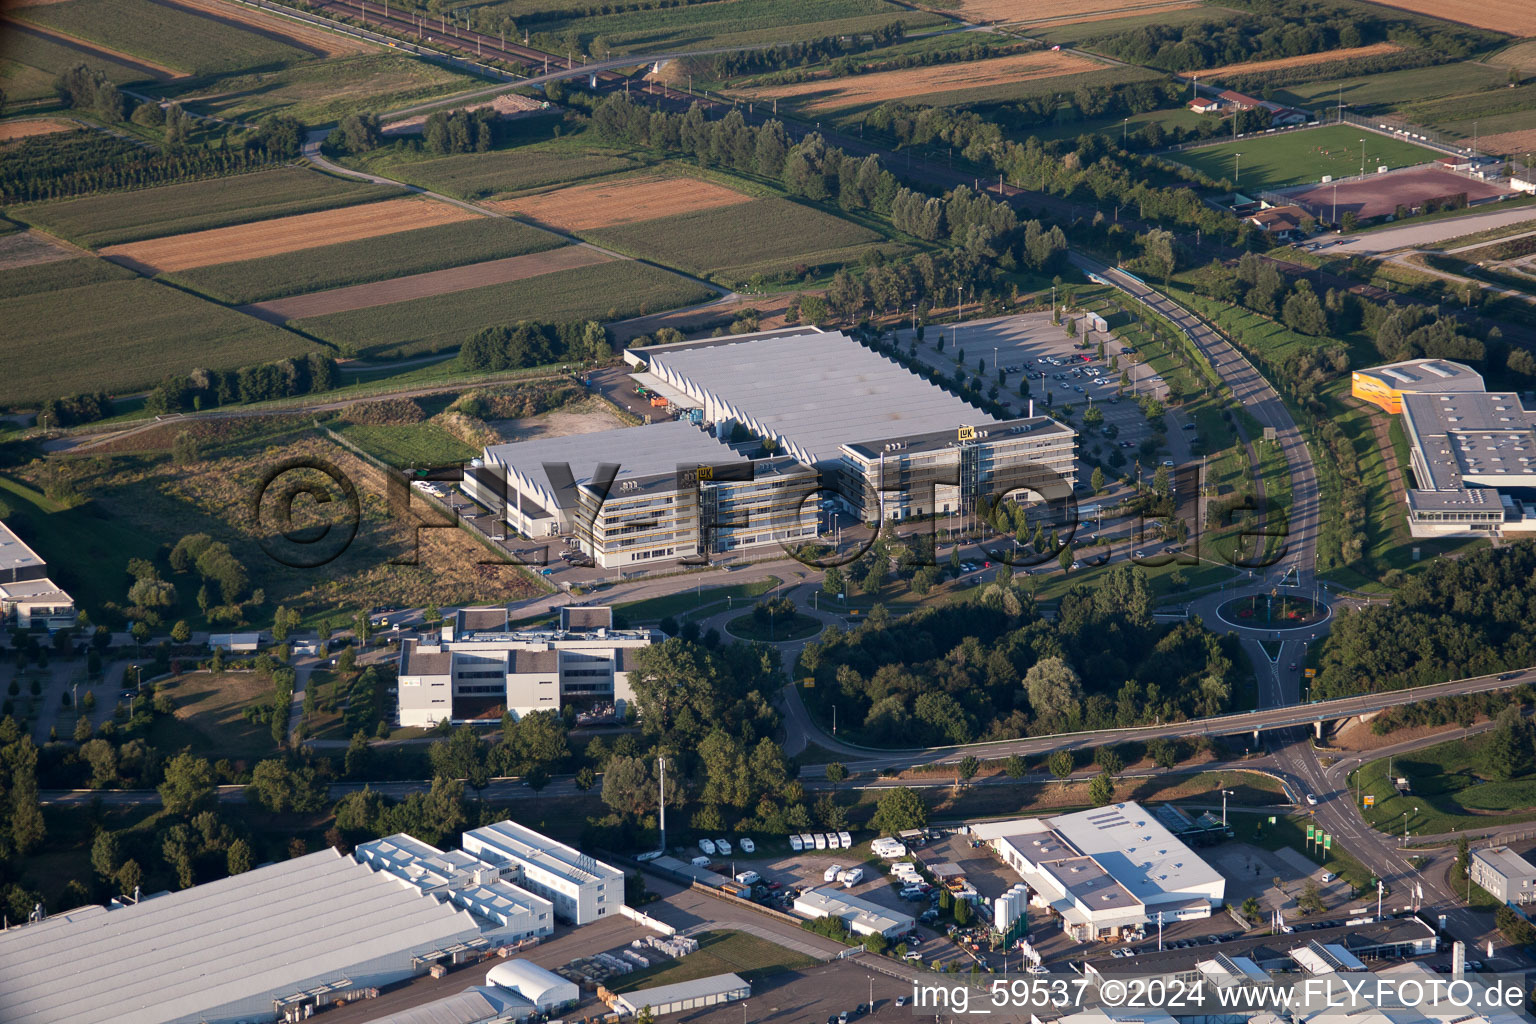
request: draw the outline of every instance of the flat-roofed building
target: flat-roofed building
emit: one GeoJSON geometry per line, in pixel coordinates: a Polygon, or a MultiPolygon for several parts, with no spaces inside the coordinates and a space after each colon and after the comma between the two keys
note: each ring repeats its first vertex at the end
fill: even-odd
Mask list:
{"type": "Polygon", "coordinates": [[[629,683],[638,652],[662,637],[651,629],[612,629],[612,610],[598,605],[562,609],[559,622],[552,627],[520,628],[511,625],[506,607],[461,609],[435,634],[403,639],[401,646],[397,687],[400,725],[429,727],[446,719],[451,723],[499,719],[504,710],[517,717],[540,711],[558,711],[569,702],[585,707],[611,704],[620,715],[634,695],[629,683]]]}
{"type": "Polygon", "coordinates": [[[1402,413],[1402,397],[1411,394],[1439,394],[1481,392],[1485,389],[1482,376],[1465,364],[1438,358],[1420,358],[1354,371],[1351,375],[1351,393],[1353,397],[1375,404],[1394,415],[1402,413]]]}
{"type": "Polygon", "coordinates": [[[1138,803],[1129,802],[1052,818],[1020,819],[970,827],[971,836],[987,842],[1034,891],[1033,905],[1056,913],[1069,935],[1084,941],[1136,931],[1161,916],[1165,922],[1208,917],[1225,898],[1225,880],[1138,803]]]}
{"type": "Polygon", "coordinates": [[[1471,880],[1503,903],[1520,905],[1536,902],[1536,867],[1507,846],[1500,845],[1472,850],[1470,870],[1471,880]]]}
{"type": "Polygon", "coordinates": [[[795,911],[813,919],[837,917],[849,931],[858,935],[880,935],[889,938],[908,932],[915,926],[915,920],[910,916],[856,896],[833,890],[812,888],[804,890],[795,900],[793,906],[795,911]]]}
{"type": "Polygon", "coordinates": [[[636,1016],[646,1009],[655,1017],[695,1010],[749,998],[751,994],[751,984],[734,973],[729,973],[644,989],[609,995],[609,1006],[618,1014],[636,1016]]]}
{"type": "Polygon", "coordinates": [[[52,1024],[216,1024],[297,1019],[313,1009],[427,972],[433,963],[461,963],[490,945],[481,922],[468,910],[427,895],[330,848],[133,904],[83,907],[0,933],[0,1020],[52,1024]]]}
{"type": "Polygon", "coordinates": [[[579,925],[617,915],[624,902],[624,876],[622,871],[511,820],[464,832],[462,844],[464,850],[487,862],[504,868],[504,878],[549,900],[558,918],[579,925]]]}
{"type": "Polygon", "coordinates": [[[406,885],[470,911],[489,924],[485,933],[497,941],[510,943],[552,934],[555,923],[552,902],[504,879],[505,866],[493,865],[464,850],[443,851],[403,833],[360,844],[354,851],[355,858],[378,871],[387,872],[406,885]]]}
{"type": "Polygon", "coordinates": [[[22,630],[45,629],[51,632],[73,626],[77,619],[76,607],[69,594],[48,577],[47,563],[5,524],[0,521],[0,625],[9,623],[22,630]]]}

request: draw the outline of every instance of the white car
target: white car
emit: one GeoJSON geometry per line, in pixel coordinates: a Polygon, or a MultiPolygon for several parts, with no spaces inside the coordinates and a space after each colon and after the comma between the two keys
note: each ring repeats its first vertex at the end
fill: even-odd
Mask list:
{"type": "Polygon", "coordinates": [[[698,844],[699,848],[705,855],[712,856],[716,853],[716,848],[714,843],[708,839],[701,839],[698,844]]]}
{"type": "Polygon", "coordinates": [[[755,853],[755,842],[749,838],[741,838],[739,842],[742,852],[749,854],[755,853]]]}
{"type": "Polygon", "coordinates": [[[732,851],[731,843],[724,838],[715,840],[715,846],[720,855],[725,856],[731,855],[732,851]]]}

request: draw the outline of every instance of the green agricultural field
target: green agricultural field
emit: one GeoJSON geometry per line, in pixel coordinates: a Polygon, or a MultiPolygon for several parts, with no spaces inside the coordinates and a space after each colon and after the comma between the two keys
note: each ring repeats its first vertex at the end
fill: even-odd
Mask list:
{"type": "Polygon", "coordinates": [[[38,99],[54,100],[53,81],[57,75],[82,62],[102,72],[116,84],[146,81],[149,77],[143,70],[94,54],[90,54],[20,26],[7,26],[4,53],[0,61],[0,88],[5,91],[8,103],[38,99]]]}
{"type": "Polygon", "coordinates": [[[362,165],[396,179],[446,194],[469,200],[522,191],[553,184],[568,183],[639,168],[643,162],[619,150],[585,149],[563,141],[533,144],[479,153],[420,159],[404,150],[382,150],[379,157],[362,165]]]}
{"type": "Polygon", "coordinates": [[[1341,101],[1353,109],[1368,108],[1394,109],[1406,104],[1502,88],[1507,82],[1507,71],[1481,63],[1464,62],[1431,67],[1407,69],[1357,77],[1302,83],[1276,89],[1273,99],[1307,108],[1333,105],[1341,101]]]}
{"type": "Polygon", "coordinates": [[[1165,11],[1101,20],[1072,23],[1062,22],[1030,29],[1029,34],[1048,43],[1092,49],[1092,40],[1126,33],[1150,26],[1163,27],[1178,27],[1199,23],[1222,24],[1234,11],[1217,6],[1199,6],[1181,10],[1165,11]]]}
{"type": "Polygon", "coordinates": [[[702,285],[649,265],[628,261],[615,261],[535,278],[293,322],[293,326],[340,347],[349,346],[360,353],[411,355],[457,348],[467,336],[483,328],[527,319],[553,322],[589,318],[606,321],[662,311],[707,300],[716,294],[702,285]]]}
{"type": "Polygon", "coordinates": [[[347,424],[338,428],[337,432],[368,453],[394,466],[403,467],[418,465],[442,465],[466,461],[480,454],[480,450],[463,442],[435,423],[423,422],[404,425],[381,425],[347,424]]]}
{"type": "Polygon", "coordinates": [[[74,288],[105,282],[131,280],[136,276],[130,271],[104,260],[86,257],[77,258],[8,269],[0,272],[0,300],[74,288]]]}
{"type": "Polygon", "coordinates": [[[435,64],[398,53],[369,53],[306,62],[271,72],[222,77],[214,84],[185,89],[172,82],[152,90],[157,96],[180,101],[194,112],[254,122],[272,114],[285,113],[312,125],[338,121],[352,113],[393,109],[471,88],[478,81],[435,64]]]}
{"type": "Polygon", "coordinates": [[[341,179],[299,167],[284,167],[257,172],[125,192],[114,192],[12,208],[11,216],[81,245],[97,247],[343,206],[402,194],[398,188],[341,179]]]}
{"type": "Polygon", "coordinates": [[[1358,174],[1363,163],[1359,140],[1364,135],[1366,142],[1364,165],[1369,171],[1378,166],[1403,167],[1435,160],[1439,152],[1343,124],[1250,138],[1170,154],[1169,158],[1204,172],[1217,180],[1236,180],[1240,189],[1271,189],[1294,184],[1317,182],[1327,175],[1340,176],[1358,174]]]}
{"type": "Polygon", "coordinates": [[[53,29],[78,38],[97,42],[116,50],[195,75],[218,74],[250,68],[279,66],[312,57],[309,52],[249,30],[185,9],[146,0],[67,0],[61,3],[16,8],[9,13],[14,18],[53,29]]]}
{"type": "Polygon", "coordinates": [[[913,94],[903,98],[903,102],[919,105],[943,106],[1014,101],[1029,97],[1054,94],[1069,95],[1079,88],[1101,88],[1139,81],[1150,81],[1162,77],[1161,73],[1142,68],[1114,66],[1079,73],[1005,83],[974,88],[955,89],[913,94]]]}
{"type": "Polygon", "coordinates": [[[809,266],[856,261],[865,248],[883,240],[879,233],[784,198],[772,198],[607,228],[590,233],[591,239],[605,246],[681,269],[696,276],[707,276],[738,284],[754,274],[769,276],[800,263],[809,266]]]}
{"type": "Polygon", "coordinates": [[[383,280],[541,251],[567,244],[563,238],[505,218],[479,218],[244,261],[225,263],[162,275],[167,281],[185,286],[223,302],[238,305],[331,288],[383,280]]]}
{"type": "Polygon", "coordinates": [[[0,386],[0,405],[28,403],[51,397],[98,390],[116,393],[149,387],[171,372],[185,372],[195,367],[226,368],[310,352],[314,346],[295,334],[123,271],[82,284],[95,273],[80,267],[84,260],[69,260],[0,274],[0,283],[24,273],[22,289],[11,283],[0,301],[0,349],[9,355],[12,368],[0,386]]]}
{"type": "MultiPolygon", "coordinates": [[[[810,40],[823,37],[867,33],[900,19],[910,31],[951,24],[946,19],[885,0],[723,0],[711,3],[652,9],[627,9],[611,15],[582,15],[540,24],[534,38],[552,46],[576,32],[591,50],[603,53],[652,52],[810,40]]],[[[501,5],[491,4],[481,10],[500,13],[501,5]]]]}

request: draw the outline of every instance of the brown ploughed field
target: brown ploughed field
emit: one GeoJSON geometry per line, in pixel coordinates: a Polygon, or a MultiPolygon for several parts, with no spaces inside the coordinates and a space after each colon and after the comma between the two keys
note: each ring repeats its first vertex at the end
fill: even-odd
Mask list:
{"type": "Polygon", "coordinates": [[[815,99],[806,105],[810,109],[829,109],[899,100],[911,96],[986,87],[1092,71],[1105,66],[1098,62],[1064,52],[1040,51],[1029,53],[936,67],[915,68],[804,82],[742,91],[745,96],[768,99],[815,95],[815,99]]]}
{"type": "Polygon", "coordinates": [[[1377,4],[1522,37],[1536,36],[1536,5],[1529,0],[1371,0],[1377,4]]]}
{"type": "Polygon", "coordinates": [[[750,197],[723,186],[699,179],[658,175],[645,175],[593,182],[487,204],[533,222],[567,231],[581,231],[666,217],[675,214],[748,202],[750,197]]]}
{"type": "Polygon", "coordinates": [[[1358,47],[1340,49],[1296,56],[1230,65],[1196,72],[1200,77],[1213,76],[1235,77],[1248,74],[1340,60],[1350,60],[1399,52],[1402,48],[1394,43],[1385,42],[1358,47]]]}

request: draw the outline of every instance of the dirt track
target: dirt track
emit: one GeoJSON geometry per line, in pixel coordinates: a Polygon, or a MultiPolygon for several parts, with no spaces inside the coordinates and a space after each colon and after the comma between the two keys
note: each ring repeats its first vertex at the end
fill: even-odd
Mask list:
{"type": "Polygon", "coordinates": [[[609,261],[610,257],[591,247],[577,245],[553,250],[397,278],[386,281],[340,288],[240,307],[241,311],[276,323],[338,313],[505,283],[609,261]]]}
{"type": "Polygon", "coordinates": [[[40,120],[10,121],[0,123],[0,142],[73,130],[80,125],[44,119],[40,120]]]}
{"type": "Polygon", "coordinates": [[[578,231],[649,220],[681,213],[748,202],[751,197],[708,181],[659,175],[645,175],[571,186],[539,194],[489,203],[494,207],[537,223],[568,231],[578,231]]]}
{"type": "Polygon", "coordinates": [[[1306,54],[1291,57],[1229,65],[1190,73],[1201,77],[1212,76],[1237,77],[1247,74],[1341,60],[1349,60],[1398,52],[1403,48],[1393,43],[1377,43],[1372,45],[1306,54]]]}
{"type": "Polygon", "coordinates": [[[263,257],[470,219],[476,215],[461,207],[413,196],[376,202],[112,246],[101,249],[100,254],[149,272],[167,272],[263,257]]]}
{"type": "Polygon", "coordinates": [[[828,79],[742,91],[742,95],[757,99],[816,97],[806,104],[807,109],[828,109],[879,103],[913,96],[980,88],[1091,71],[1105,66],[1097,62],[1068,53],[1044,51],[930,68],[917,68],[828,79]]]}

